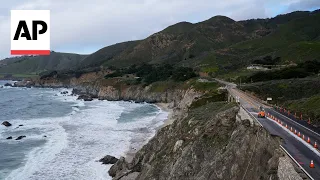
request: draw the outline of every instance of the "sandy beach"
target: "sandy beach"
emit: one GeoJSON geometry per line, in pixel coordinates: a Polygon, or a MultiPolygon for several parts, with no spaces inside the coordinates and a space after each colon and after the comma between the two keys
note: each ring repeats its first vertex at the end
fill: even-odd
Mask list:
{"type": "MultiPolygon", "coordinates": [[[[171,104],[167,103],[156,103],[154,104],[162,110],[168,113],[168,117],[167,118],[164,122],[164,124],[158,127],[157,130],[158,130],[164,127],[173,123],[174,122],[173,113],[173,109],[168,106],[171,104]]],[[[126,154],[125,157],[127,162],[131,162],[135,154],[144,144],[142,146],[138,148],[129,146],[131,147],[129,149],[125,154],[126,154]]]]}

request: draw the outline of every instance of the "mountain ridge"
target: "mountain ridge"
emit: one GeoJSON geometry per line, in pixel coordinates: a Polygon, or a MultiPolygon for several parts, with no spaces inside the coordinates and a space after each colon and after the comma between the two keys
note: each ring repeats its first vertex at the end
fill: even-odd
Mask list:
{"type": "MultiPolygon", "coordinates": [[[[65,63],[63,67],[59,66],[50,66],[46,68],[40,63],[49,64],[41,61],[30,60],[30,62],[37,62],[39,67],[23,70],[24,64],[17,64],[4,67],[0,65],[0,73],[28,73],[36,73],[47,70],[83,69],[103,66],[110,67],[127,67],[134,64],[148,63],[151,64],[161,64],[166,63],[181,66],[186,66],[197,68],[201,71],[205,68],[215,68],[220,73],[226,72],[240,68],[248,64],[252,61],[269,55],[282,57],[281,63],[285,63],[288,61],[299,62],[318,58],[317,51],[320,38],[320,27],[316,24],[320,19],[320,10],[314,11],[297,11],[286,14],[282,14],[272,18],[236,21],[228,17],[219,15],[198,23],[192,23],[183,21],[170,26],[141,40],[123,42],[104,47],[87,56],[77,56],[76,59],[65,63]],[[311,55],[305,55],[302,51],[303,48],[313,48],[311,55]],[[290,51],[297,51],[291,54],[290,51]],[[308,38],[314,35],[314,38],[308,38]],[[286,49],[283,47],[290,47],[286,49]]],[[[66,61],[64,58],[57,58],[59,62],[66,61]]],[[[51,58],[43,58],[44,60],[51,58]]]]}

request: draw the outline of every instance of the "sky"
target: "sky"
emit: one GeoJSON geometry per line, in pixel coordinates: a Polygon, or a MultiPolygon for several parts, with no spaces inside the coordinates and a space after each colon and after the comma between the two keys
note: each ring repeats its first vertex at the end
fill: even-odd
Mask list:
{"type": "Polygon", "coordinates": [[[10,10],[51,10],[51,50],[62,52],[69,52],[83,54],[90,54],[106,46],[125,41],[143,39],[171,25],[182,21],[186,21],[194,23],[203,21],[217,15],[222,15],[227,16],[235,20],[241,20],[257,18],[267,18],[286,13],[298,10],[314,10],[320,8],[320,0],[22,0],[2,0],[0,10],[0,59],[10,56],[10,10]]]}

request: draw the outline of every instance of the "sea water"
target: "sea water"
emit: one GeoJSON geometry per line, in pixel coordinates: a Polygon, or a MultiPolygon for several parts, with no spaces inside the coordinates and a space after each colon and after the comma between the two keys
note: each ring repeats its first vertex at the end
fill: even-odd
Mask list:
{"type": "Polygon", "coordinates": [[[100,180],[111,179],[107,172],[111,165],[102,165],[98,160],[106,155],[112,155],[116,157],[125,156],[125,153],[131,148],[138,149],[152,137],[155,133],[157,128],[162,125],[168,114],[162,111],[157,107],[153,105],[145,103],[138,103],[118,101],[104,101],[94,100],[90,102],[85,102],[81,100],[76,100],[77,96],[71,96],[71,89],[29,88],[22,88],[4,87],[2,86],[9,81],[0,81],[0,124],[4,121],[8,121],[12,124],[11,128],[0,125],[0,180],[4,179],[9,180],[24,180],[28,179],[37,180],[100,180]],[[20,140],[14,140],[18,137],[23,135],[27,137],[20,140]],[[68,94],[62,94],[60,93],[68,90],[68,94]],[[5,139],[10,136],[14,139],[5,139]]]}

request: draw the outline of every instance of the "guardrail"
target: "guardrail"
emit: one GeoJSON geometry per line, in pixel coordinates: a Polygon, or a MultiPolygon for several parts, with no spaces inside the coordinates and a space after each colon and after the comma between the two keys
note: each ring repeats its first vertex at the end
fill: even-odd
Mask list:
{"type": "Polygon", "coordinates": [[[245,108],[244,108],[240,103],[240,105],[247,113],[252,119],[256,121],[257,125],[258,123],[262,128],[263,126],[250,112],[245,108]]]}
{"type": "Polygon", "coordinates": [[[285,148],[281,145],[280,144],[280,148],[293,160],[304,173],[312,180],[314,180],[311,176],[298,162],[291,156],[287,150],[285,150],[285,148]]]}
{"type": "MultiPolygon", "coordinates": [[[[311,180],[314,180],[308,172],[296,161],[282,145],[280,145],[280,147],[293,161],[311,180]]],[[[257,118],[252,115],[249,111],[240,104],[239,103],[240,107],[241,107],[246,111],[248,115],[252,118],[262,127],[264,126],[259,122],[257,118]]],[[[233,94],[229,92],[232,96],[234,96],[233,94]]],[[[246,95],[248,94],[246,93],[245,93],[246,95]]],[[[264,104],[263,102],[262,104],[264,104]]]]}
{"type": "MultiPolygon", "coordinates": [[[[282,145],[280,145],[280,147],[292,160],[308,177],[312,180],[314,180],[308,172],[296,161],[282,145]]],[[[258,123],[262,128],[263,126],[250,112],[241,105],[240,105],[248,114],[249,116],[258,122],[258,123]]]]}

